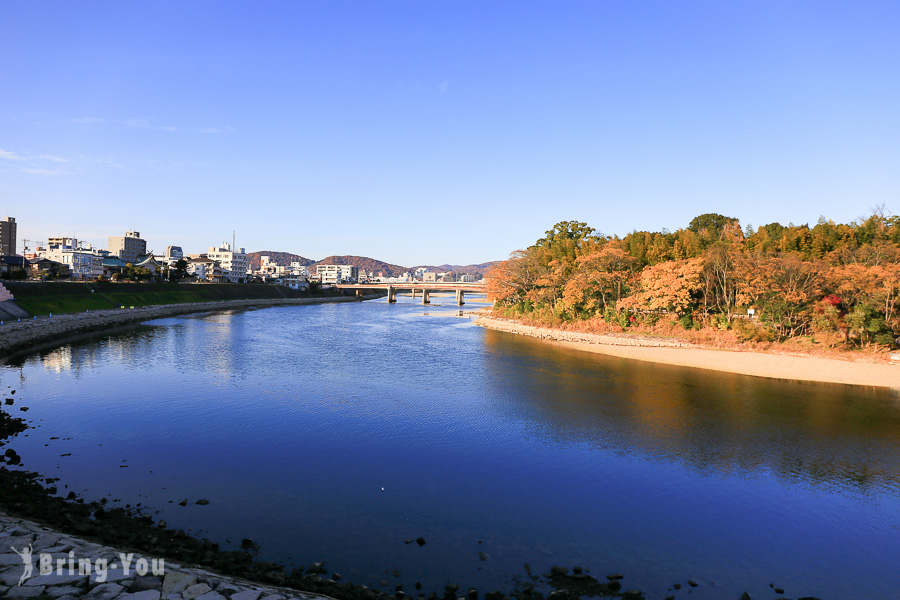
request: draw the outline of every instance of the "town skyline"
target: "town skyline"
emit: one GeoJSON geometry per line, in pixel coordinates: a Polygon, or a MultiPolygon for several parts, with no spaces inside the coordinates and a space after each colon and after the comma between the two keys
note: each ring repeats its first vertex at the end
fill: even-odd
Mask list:
{"type": "Polygon", "coordinates": [[[880,0],[853,7],[838,2],[756,3],[745,5],[622,5],[575,1],[561,8],[525,1],[512,9],[473,2],[376,4],[346,1],[324,4],[275,2],[260,10],[238,2],[160,2],[152,4],[100,2],[83,5],[0,4],[0,72],[6,91],[0,114],[0,191],[5,213],[18,217],[23,239],[63,234],[96,243],[127,230],[143,231],[154,250],[170,239],[195,252],[232,238],[248,249],[270,248],[319,257],[337,254],[374,256],[395,264],[498,261],[540,236],[548,223],[580,219],[608,235],[685,227],[695,215],[713,212],[740,218],[742,225],[814,223],[821,214],[843,223],[859,219],[879,205],[898,211],[900,140],[900,69],[893,57],[900,55],[900,6],[880,0]]]}

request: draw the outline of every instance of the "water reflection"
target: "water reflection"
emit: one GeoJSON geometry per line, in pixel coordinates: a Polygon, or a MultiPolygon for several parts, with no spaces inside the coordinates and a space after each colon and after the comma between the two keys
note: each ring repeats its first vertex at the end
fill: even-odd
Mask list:
{"type": "Polygon", "coordinates": [[[484,333],[490,376],[494,385],[509,390],[495,401],[494,409],[522,420],[536,434],[564,443],[585,443],[622,454],[676,461],[697,471],[750,476],[763,472],[773,474],[784,481],[819,486],[840,486],[862,491],[896,492],[900,476],[900,405],[895,393],[839,385],[781,381],[665,365],[592,354],[492,330],[484,333]]]}

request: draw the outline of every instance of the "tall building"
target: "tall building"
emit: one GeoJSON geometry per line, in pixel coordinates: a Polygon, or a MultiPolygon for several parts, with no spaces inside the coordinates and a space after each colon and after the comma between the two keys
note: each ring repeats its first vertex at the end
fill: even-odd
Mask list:
{"type": "Polygon", "coordinates": [[[111,255],[117,256],[123,261],[127,263],[132,263],[136,262],[138,257],[146,254],[146,241],[140,238],[140,233],[136,232],[126,232],[124,236],[108,236],[108,248],[111,255]]]}
{"type": "Polygon", "coordinates": [[[0,255],[15,255],[17,243],[17,228],[15,218],[11,217],[4,217],[0,222],[0,255]]]}
{"type": "Polygon", "coordinates": [[[223,270],[228,274],[226,276],[231,282],[242,283],[246,280],[249,263],[249,259],[244,248],[240,248],[240,252],[234,251],[229,243],[225,242],[218,248],[210,247],[207,256],[218,263],[223,270]]]}

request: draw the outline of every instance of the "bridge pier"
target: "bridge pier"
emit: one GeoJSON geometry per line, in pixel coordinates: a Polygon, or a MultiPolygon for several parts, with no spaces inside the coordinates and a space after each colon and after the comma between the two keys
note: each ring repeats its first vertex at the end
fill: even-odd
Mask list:
{"type": "Polygon", "coordinates": [[[412,295],[412,299],[415,300],[416,294],[416,290],[414,287],[411,291],[412,295]]]}
{"type": "Polygon", "coordinates": [[[465,304],[464,297],[464,291],[460,289],[456,291],[456,301],[458,306],[462,306],[465,304]]]}
{"type": "Polygon", "coordinates": [[[388,303],[395,303],[396,301],[396,291],[394,287],[392,286],[388,286],[387,293],[388,291],[388,303]]]}
{"type": "Polygon", "coordinates": [[[422,304],[425,305],[430,304],[429,291],[430,290],[424,289],[423,292],[423,297],[422,304]]]}

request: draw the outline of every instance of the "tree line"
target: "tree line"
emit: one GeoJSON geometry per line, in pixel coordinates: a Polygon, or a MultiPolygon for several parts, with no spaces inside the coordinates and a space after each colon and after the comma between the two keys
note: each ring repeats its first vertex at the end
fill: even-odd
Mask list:
{"type": "Polygon", "coordinates": [[[624,328],[655,324],[664,319],[688,329],[714,328],[734,331],[740,340],[777,341],[812,335],[831,340],[830,345],[883,348],[896,346],[900,330],[900,217],[886,216],[881,209],[868,218],[841,225],[821,217],[815,226],[772,223],[755,229],[749,225],[742,229],[738,219],[707,213],[694,218],[686,229],[656,232],[635,231],[624,237],[606,236],[581,221],[561,221],[527,249],[513,252],[509,259],[496,265],[488,274],[488,295],[498,313],[508,316],[523,316],[549,323],[601,320],[624,328]]]}

